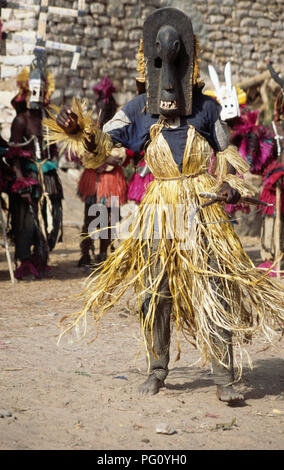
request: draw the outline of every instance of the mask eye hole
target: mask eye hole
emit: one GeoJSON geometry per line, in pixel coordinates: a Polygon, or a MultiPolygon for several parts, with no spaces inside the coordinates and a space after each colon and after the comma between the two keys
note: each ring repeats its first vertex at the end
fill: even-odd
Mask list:
{"type": "Polygon", "coordinates": [[[162,62],[161,58],[157,57],[154,61],[154,65],[156,69],[157,67],[159,70],[162,66],[162,62]]]}
{"type": "Polygon", "coordinates": [[[161,44],[159,40],[157,40],[156,43],[156,49],[159,54],[161,51],[161,44]]]}
{"type": "Polygon", "coordinates": [[[37,95],[36,94],[36,90],[33,90],[33,96],[37,95]]]}
{"type": "Polygon", "coordinates": [[[173,45],[173,49],[174,49],[176,53],[178,53],[180,49],[180,42],[181,41],[178,40],[174,41],[173,45]]]}

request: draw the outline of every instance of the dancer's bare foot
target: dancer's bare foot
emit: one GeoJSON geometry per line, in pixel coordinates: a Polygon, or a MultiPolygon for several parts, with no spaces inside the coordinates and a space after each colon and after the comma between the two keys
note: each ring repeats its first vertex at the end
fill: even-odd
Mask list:
{"type": "Polygon", "coordinates": [[[232,385],[227,386],[221,385],[217,385],[217,389],[216,393],[217,397],[220,401],[222,401],[230,403],[235,403],[239,402],[244,401],[244,396],[240,393],[235,390],[232,385]]]}
{"type": "Polygon", "coordinates": [[[140,385],[138,389],[139,393],[144,394],[148,394],[153,395],[158,393],[160,389],[164,386],[164,382],[159,379],[153,374],[151,374],[147,379],[147,380],[140,385]]]}

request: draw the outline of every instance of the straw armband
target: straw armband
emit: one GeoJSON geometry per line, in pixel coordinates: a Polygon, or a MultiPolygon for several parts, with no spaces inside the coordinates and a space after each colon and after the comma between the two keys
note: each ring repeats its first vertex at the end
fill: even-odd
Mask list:
{"type": "Polygon", "coordinates": [[[230,174],[227,174],[224,179],[223,178],[222,184],[226,182],[234,189],[238,191],[240,193],[241,197],[250,197],[256,194],[256,190],[253,185],[252,185],[239,176],[230,174]]]}
{"type": "Polygon", "coordinates": [[[218,172],[220,176],[225,176],[227,173],[227,162],[235,169],[238,174],[243,174],[249,172],[249,166],[239,153],[237,147],[233,146],[234,145],[230,145],[224,150],[216,153],[217,160],[217,164],[218,172]]]}
{"type": "Polygon", "coordinates": [[[104,164],[110,154],[113,144],[111,137],[96,126],[91,115],[93,111],[88,111],[86,102],[81,103],[73,97],[72,107],[72,111],[77,115],[79,131],[73,134],[66,133],[56,121],[57,116],[59,109],[55,114],[49,109],[49,118],[43,119],[43,124],[46,128],[44,131],[44,137],[48,144],[58,144],[60,148],[60,154],[67,153],[69,159],[72,154],[77,156],[85,167],[89,169],[95,169],[104,164]],[[88,141],[92,141],[93,151],[91,152],[87,150],[86,145],[88,141]]]}
{"type": "Polygon", "coordinates": [[[99,167],[104,164],[109,156],[114,145],[110,136],[99,129],[95,128],[89,137],[94,140],[95,147],[92,152],[85,151],[81,159],[83,166],[88,169],[95,169],[99,167]]]}
{"type": "Polygon", "coordinates": [[[246,197],[251,196],[255,194],[256,190],[253,186],[246,181],[244,179],[242,176],[249,171],[249,166],[239,153],[236,146],[230,145],[224,150],[216,153],[217,163],[216,173],[217,175],[218,185],[214,188],[217,193],[225,182],[235,189],[240,193],[242,197],[246,197]],[[227,168],[227,162],[235,169],[237,174],[232,174],[228,173],[227,168]]]}

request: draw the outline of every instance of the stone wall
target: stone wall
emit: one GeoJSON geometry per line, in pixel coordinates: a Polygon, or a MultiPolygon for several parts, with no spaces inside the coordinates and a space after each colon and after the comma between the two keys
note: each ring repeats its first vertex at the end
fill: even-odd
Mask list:
{"type": "MultiPolygon", "coordinates": [[[[150,12],[159,7],[168,5],[181,8],[192,17],[195,32],[199,37],[202,49],[202,57],[201,73],[206,79],[208,63],[213,63],[218,71],[222,73],[224,64],[230,59],[232,66],[234,81],[238,81],[266,70],[265,57],[269,56],[279,70],[283,69],[284,61],[283,51],[284,47],[284,0],[198,0],[110,0],[102,0],[98,1],[86,0],[86,15],[80,18],[52,16],[48,18],[47,38],[54,40],[81,46],[82,51],[77,70],[70,70],[72,57],[70,53],[59,51],[48,51],[48,64],[56,79],[57,89],[53,97],[54,102],[60,104],[69,102],[73,95],[93,99],[92,87],[102,76],[109,76],[113,81],[117,89],[116,99],[121,106],[136,94],[135,80],[137,63],[136,58],[144,20],[150,12]]],[[[11,121],[14,112],[6,108],[10,98],[16,91],[15,78],[22,66],[31,63],[32,45],[13,41],[7,41],[7,57],[0,57],[3,78],[0,85],[0,109],[2,122],[11,121]]],[[[3,30],[13,33],[19,31],[26,35],[30,40],[35,37],[37,22],[34,12],[21,10],[10,11],[2,9],[3,30]]],[[[77,8],[77,1],[67,0],[50,0],[48,4],[70,8],[77,8]]],[[[33,0],[25,0],[26,3],[34,3],[33,0]]]]}

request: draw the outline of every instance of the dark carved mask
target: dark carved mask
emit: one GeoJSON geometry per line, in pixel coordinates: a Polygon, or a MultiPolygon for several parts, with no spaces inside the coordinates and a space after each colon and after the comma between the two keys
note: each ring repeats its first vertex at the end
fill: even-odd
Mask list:
{"type": "Polygon", "coordinates": [[[184,115],[190,115],[192,110],[193,63],[194,59],[194,37],[190,18],[181,11],[174,8],[161,8],[152,13],[145,21],[143,29],[143,44],[146,69],[146,82],[147,108],[148,112],[171,118],[184,115]]]}

